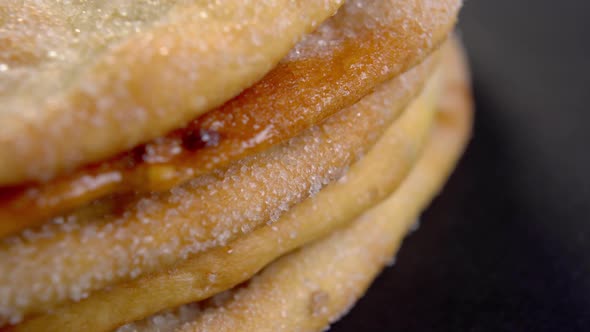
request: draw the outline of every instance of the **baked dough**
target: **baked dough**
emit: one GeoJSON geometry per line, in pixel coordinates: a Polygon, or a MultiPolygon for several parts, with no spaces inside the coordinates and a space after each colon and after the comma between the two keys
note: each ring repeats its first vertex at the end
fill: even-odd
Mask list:
{"type": "Polygon", "coordinates": [[[24,181],[48,179],[57,173],[93,162],[97,162],[179,128],[197,116],[223,103],[257,81],[280,61],[300,38],[333,14],[341,4],[343,0],[275,0],[269,1],[211,0],[98,1],[6,0],[0,4],[0,144],[0,185],[18,184],[24,181]]]}
{"type": "MultiPolygon", "coordinates": [[[[79,331],[90,327],[97,331],[106,331],[128,321],[145,317],[150,314],[185,303],[205,299],[248,279],[273,260],[284,254],[326,234],[343,225],[383,199],[401,182],[420,154],[421,148],[430,130],[437,93],[437,87],[434,81],[419,99],[415,100],[396,123],[392,125],[367,154],[355,164],[340,180],[325,187],[316,194],[290,209],[274,223],[265,225],[237,238],[225,246],[212,248],[185,260],[170,269],[93,294],[86,300],[68,305],[51,313],[18,325],[16,331],[35,331],[42,328],[46,331],[79,331]]],[[[377,104],[377,109],[384,110],[377,104]]]]}
{"type": "MultiPolygon", "coordinates": [[[[28,229],[18,235],[0,239],[0,291],[6,292],[0,299],[0,308],[22,308],[26,314],[40,313],[68,299],[76,301],[87,296],[89,292],[164,269],[190,255],[222,245],[276,219],[295,205],[327,184],[338,179],[345,170],[368,150],[420,90],[433,65],[431,60],[380,88],[374,93],[348,109],[307,130],[301,135],[273,148],[239,161],[225,170],[199,177],[168,192],[133,197],[108,199],[85,206],[72,213],[55,218],[38,229],[28,229]]],[[[401,165],[407,156],[399,155],[401,165]]]]}
{"type": "Polygon", "coordinates": [[[121,154],[118,157],[80,168],[72,173],[45,182],[0,188],[0,236],[44,222],[50,217],[66,212],[100,197],[115,193],[163,191],[252,154],[269,148],[298,134],[302,131],[359,100],[378,85],[404,72],[409,68],[419,63],[445,40],[455,21],[460,1],[454,0],[435,1],[427,6],[421,4],[423,0],[372,1],[350,0],[340,10],[338,14],[320,26],[318,30],[304,38],[281,63],[259,82],[234,99],[219,108],[193,120],[190,124],[165,136],[121,154]]]}
{"type": "Polygon", "coordinates": [[[278,260],[267,267],[258,275],[234,290],[222,293],[209,301],[182,306],[173,311],[169,310],[148,319],[121,327],[117,332],[139,331],[143,332],[246,331],[322,331],[348,311],[365,291],[384,265],[389,264],[404,237],[421,211],[439,191],[455,165],[465,146],[471,129],[472,105],[465,61],[458,45],[454,43],[445,50],[442,88],[436,118],[436,124],[421,158],[401,185],[390,197],[366,212],[344,229],[334,231],[326,237],[278,260]]]}

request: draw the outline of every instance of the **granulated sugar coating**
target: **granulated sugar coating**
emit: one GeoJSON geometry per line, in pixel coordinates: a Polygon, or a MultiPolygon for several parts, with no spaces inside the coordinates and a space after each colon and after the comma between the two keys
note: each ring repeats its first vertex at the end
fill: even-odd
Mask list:
{"type": "Polygon", "coordinates": [[[17,327],[17,331],[30,331],[63,332],[66,325],[69,331],[78,331],[90,326],[99,331],[108,331],[128,322],[143,318],[166,309],[208,298],[237,285],[250,278],[273,260],[305,244],[318,239],[348,222],[384,198],[398,186],[417,158],[431,127],[434,103],[436,99],[435,88],[430,84],[424,93],[413,101],[411,107],[404,112],[401,118],[388,128],[385,134],[361,160],[351,166],[344,181],[336,181],[323,188],[318,194],[305,200],[289,209],[274,223],[260,227],[237,238],[226,246],[212,248],[179,262],[171,269],[165,270],[93,293],[89,298],[56,309],[45,315],[30,318],[17,327]]]}
{"type": "Polygon", "coordinates": [[[200,177],[169,192],[133,198],[124,203],[108,201],[95,203],[72,214],[57,218],[39,229],[25,231],[20,235],[2,239],[0,250],[0,312],[4,316],[48,308],[66,299],[78,300],[87,296],[89,291],[99,289],[110,284],[138,277],[144,273],[164,268],[190,254],[220,245],[263,224],[274,220],[296,203],[320,190],[324,185],[340,177],[344,170],[368,149],[409,100],[416,94],[429,71],[430,62],[381,87],[377,92],[320,125],[309,129],[304,134],[270,150],[244,159],[224,171],[200,177]]]}
{"type": "MultiPolygon", "coordinates": [[[[419,162],[396,192],[379,205],[369,210],[344,229],[336,231],[320,241],[308,245],[299,250],[272,263],[244,286],[227,293],[223,306],[212,306],[202,302],[194,321],[183,326],[161,332],[231,331],[321,331],[347,312],[364,292],[371,282],[399,247],[403,237],[408,231],[416,217],[441,188],[465,146],[471,125],[471,102],[464,96],[468,90],[465,70],[457,49],[449,47],[446,52],[445,75],[443,91],[444,99],[439,105],[438,123],[419,162]]],[[[180,307],[190,310],[195,303],[180,307]]]]}
{"type": "Polygon", "coordinates": [[[0,184],[7,185],[33,179],[46,179],[59,172],[102,159],[164,134],[228,100],[259,79],[279,61],[299,39],[336,11],[343,0],[283,0],[261,1],[216,0],[198,1],[181,0],[119,1],[101,1],[7,0],[0,4],[0,143],[0,184]]]}
{"type": "MultiPolygon", "coordinates": [[[[23,1],[7,0],[2,3],[2,38],[3,44],[0,55],[0,60],[3,64],[3,78],[0,82],[0,95],[5,106],[13,103],[28,102],[22,98],[36,98],[35,102],[43,102],[45,98],[72,84],[71,75],[75,75],[81,64],[90,60],[104,47],[122,40],[130,35],[143,32],[150,29],[161,20],[178,1],[146,1],[138,6],[135,1],[128,0],[120,1],[23,1]],[[35,91],[34,95],[29,95],[31,91],[35,91]]],[[[14,107],[3,107],[2,112],[22,112],[14,107]]],[[[31,108],[28,112],[36,112],[31,108]]]]}
{"type": "MultiPolygon", "coordinates": [[[[0,143],[0,219],[0,328],[11,323],[16,331],[77,331],[87,329],[106,331],[159,312],[149,320],[123,326],[121,331],[175,329],[189,321],[199,321],[201,307],[219,311],[239,300],[243,291],[229,292],[207,303],[162,311],[219,294],[247,280],[277,258],[325,236],[360,215],[395,190],[415,162],[429,132],[438,85],[436,79],[417,97],[439,56],[431,54],[445,41],[455,22],[461,0],[348,0],[296,1],[177,0],[123,1],[9,1],[0,5],[0,143]],[[339,8],[338,14],[304,37],[339,8]],[[410,104],[407,112],[398,120],[401,111],[410,104]]],[[[338,296],[331,287],[305,278],[305,290],[284,288],[303,301],[306,316],[332,320],[331,305],[338,296]]],[[[268,312],[289,319],[300,314],[280,304],[268,312]]],[[[257,284],[265,272],[251,282],[257,284]]]]}
{"type": "Polygon", "coordinates": [[[167,310],[158,314],[154,315],[148,319],[133,323],[128,324],[119,328],[114,332],[155,332],[174,331],[185,324],[194,320],[200,313],[199,304],[195,303],[181,306],[173,310],[167,310]]]}
{"type": "Polygon", "coordinates": [[[289,56],[260,81],[226,104],[192,121],[189,125],[107,161],[78,169],[74,173],[56,178],[45,183],[24,185],[17,188],[0,189],[0,235],[5,235],[77,207],[105,195],[133,191],[162,191],[257,152],[297,135],[301,131],[359,100],[375,86],[398,75],[420,61],[445,39],[454,22],[458,1],[450,0],[428,2],[415,0],[366,2],[351,0],[333,17],[320,26],[319,30],[309,35],[290,52],[289,56]]]}
{"type": "Polygon", "coordinates": [[[444,125],[435,132],[424,156],[398,191],[383,203],[369,211],[344,230],[333,232],[329,237],[308,246],[271,264],[262,273],[251,280],[245,288],[238,289],[223,307],[202,308],[194,321],[179,328],[164,331],[188,332],[203,331],[229,332],[244,331],[319,331],[335,321],[349,310],[398,248],[410,224],[442,185],[463,149],[467,132],[466,109],[458,109],[452,115],[453,125],[444,125]]]}

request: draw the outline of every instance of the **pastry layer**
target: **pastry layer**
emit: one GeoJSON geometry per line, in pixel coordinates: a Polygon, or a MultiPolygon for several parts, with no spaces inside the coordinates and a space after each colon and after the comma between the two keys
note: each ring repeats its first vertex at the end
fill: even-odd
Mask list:
{"type": "MultiPolygon", "coordinates": [[[[320,26],[318,30],[307,36],[263,79],[226,104],[199,117],[183,128],[107,160],[80,168],[67,175],[63,175],[47,181],[0,188],[0,237],[45,221],[50,218],[104,196],[132,192],[165,191],[198,176],[227,166],[232,162],[261,151],[295,136],[304,130],[359,100],[380,84],[399,75],[420,62],[444,40],[454,24],[460,0],[444,0],[427,3],[423,0],[350,0],[340,9],[339,13],[320,26]]],[[[43,162],[43,157],[38,157],[35,162],[43,162]]]]}
{"type": "Polygon", "coordinates": [[[430,60],[396,79],[387,83],[356,104],[306,131],[301,135],[273,148],[237,162],[226,170],[199,177],[168,192],[108,199],[93,203],[67,215],[59,217],[37,229],[28,229],[15,236],[0,239],[0,314],[7,315],[40,313],[66,300],[80,300],[93,291],[167,268],[178,261],[202,251],[223,245],[266,223],[271,223],[293,206],[340,177],[343,172],[369,149],[415,95],[420,91],[432,65],[430,60]]]}
{"type": "Polygon", "coordinates": [[[168,0],[140,1],[86,1],[64,2],[49,0],[7,0],[0,4],[0,144],[0,185],[17,184],[27,180],[47,179],[58,173],[91,162],[96,162],[179,128],[195,117],[223,103],[257,81],[280,61],[299,39],[336,11],[343,0],[282,0],[242,2],[238,0],[202,1],[168,0]]]}
{"type": "MultiPolygon", "coordinates": [[[[324,235],[343,225],[380,201],[396,188],[419,156],[423,143],[430,131],[438,84],[433,80],[423,93],[383,135],[365,156],[352,166],[339,181],[330,184],[311,197],[292,207],[276,220],[237,238],[224,246],[212,248],[181,261],[171,269],[154,274],[92,294],[85,300],[67,305],[49,314],[32,319],[17,327],[17,330],[35,330],[42,327],[47,331],[75,331],[90,327],[98,331],[106,331],[128,321],[141,318],[164,309],[203,299],[230,288],[251,277],[270,262],[284,254],[324,235]]],[[[382,103],[387,94],[383,94],[367,106],[383,111],[382,103]]],[[[365,116],[356,112],[353,119],[348,119],[349,128],[359,123],[365,116]]],[[[299,158],[307,151],[298,151],[299,158]]],[[[391,94],[396,90],[384,90],[391,94]]],[[[358,105],[366,101],[371,97],[362,100],[358,105]]]]}
{"type": "Polygon", "coordinates": [[[311,244],[272,263],[248,282],[233,290],[219,294],[209,301],[191,304],[156,315],[148,319],[121,327],[118,332],[139,331],[143,332],[237,331],[321,331],[347,312],[364,292],[382,268],[390,263],[403,238],[421,211],[440,190],[464,149],[471,129],[472,107],[467,71],[460,49],[455,44],[446,48],[443,66],[443,86],[436,116],[436,124],[425,149],[417,164],[400,186],[390,197],[366,212],[345,228],[333,232],[325,238],[311,244]]]}

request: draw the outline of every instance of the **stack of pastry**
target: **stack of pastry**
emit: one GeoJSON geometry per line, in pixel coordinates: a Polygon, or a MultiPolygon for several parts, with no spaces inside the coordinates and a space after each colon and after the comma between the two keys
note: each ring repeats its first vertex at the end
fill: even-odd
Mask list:
{"type": "Polygon", "coordinates": [[[25,1],[7,1],[0,6],[0,327],[12,331],[322,331],[350,308],[396,251],[405,233],[446,179],[462,151],[470,130],[471,108],[467,73],[459,44],[451,35],[461,0],[400,0],[144,1],[25,1]]]}

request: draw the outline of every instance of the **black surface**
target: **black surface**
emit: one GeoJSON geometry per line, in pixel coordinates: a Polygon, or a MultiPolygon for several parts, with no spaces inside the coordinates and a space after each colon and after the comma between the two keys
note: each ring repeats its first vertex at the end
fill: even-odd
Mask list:
{"type": "Polygon", "coordinates": [[[442,194],[422,217],[422,227],[405,241],[395,266],[385,271],[349,315],[333,326],[332,331],[590,331],[590,166],[590,115],[587,104],[590,93],[590,1],[569,1],[467,0],[461,19],[461,30],[471,58],[477,107],[475,135],[463,160],[442,194]]]}

